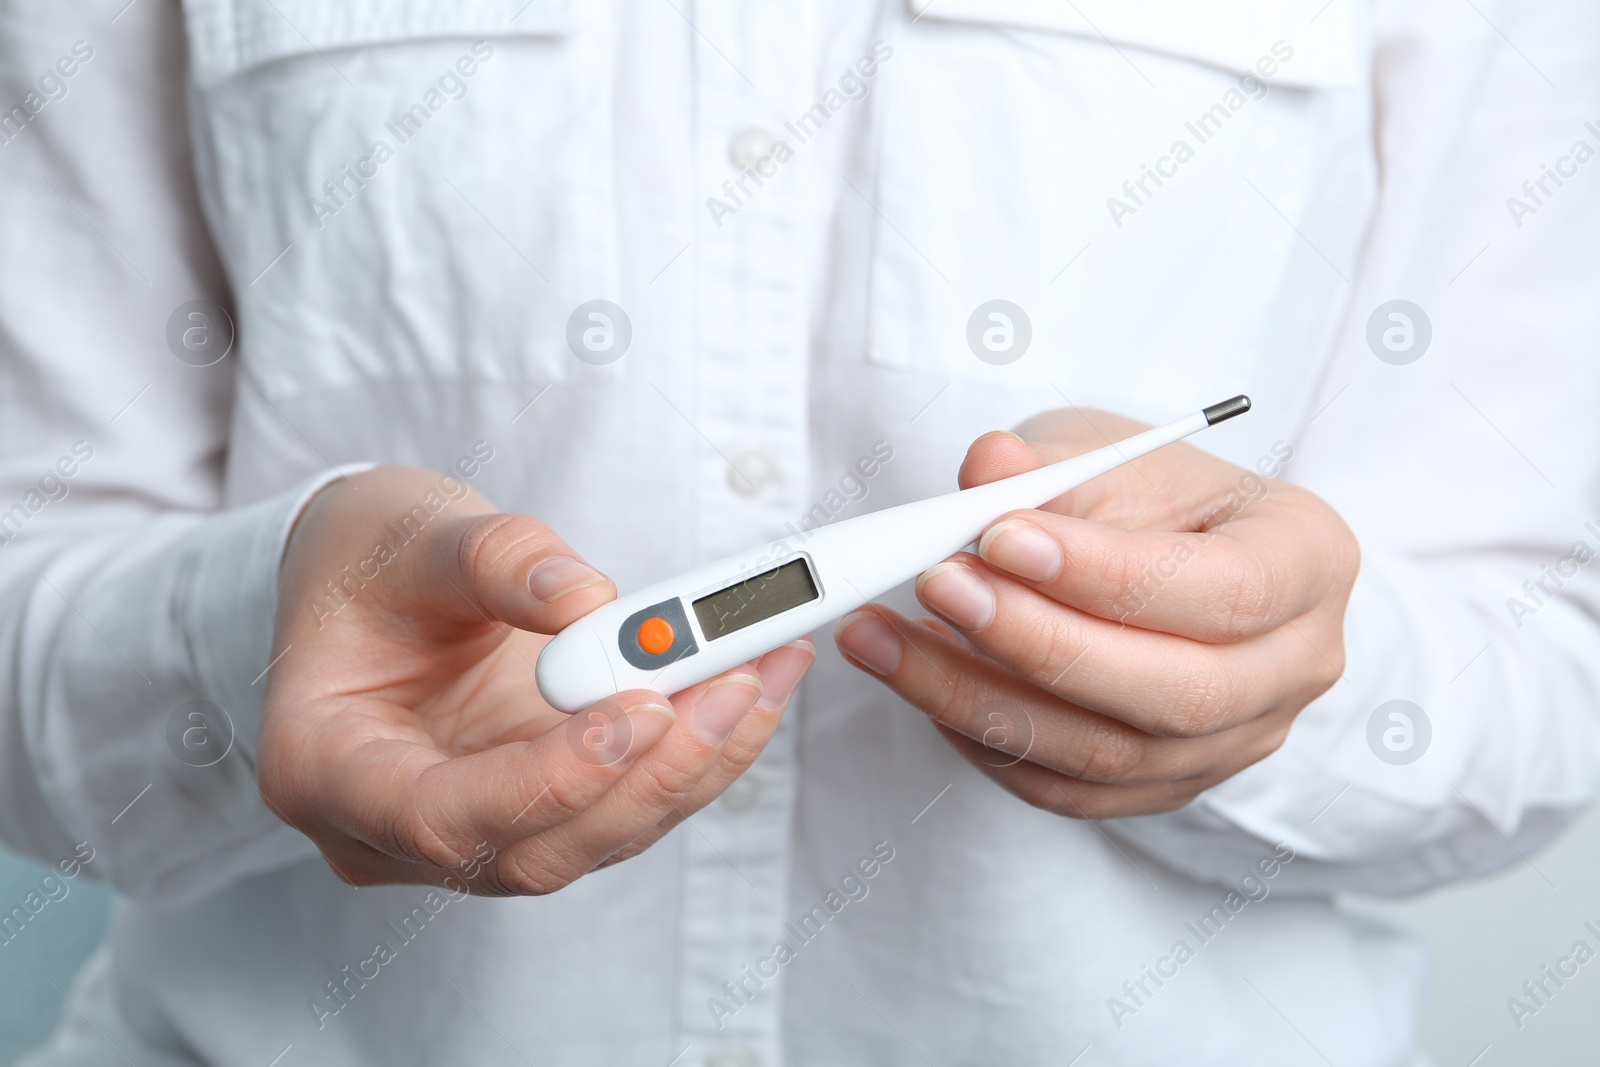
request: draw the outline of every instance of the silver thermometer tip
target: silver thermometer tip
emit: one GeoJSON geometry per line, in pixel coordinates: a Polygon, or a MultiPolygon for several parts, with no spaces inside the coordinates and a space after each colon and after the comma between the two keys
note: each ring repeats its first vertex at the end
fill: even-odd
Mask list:
{"type": "Polygon", "coordinates": [[[1252,403],[1247,395],[1240,395],[1204,408],[1203,413],[1208,425],[1213,425],[1249,411],[1252,403]]]}

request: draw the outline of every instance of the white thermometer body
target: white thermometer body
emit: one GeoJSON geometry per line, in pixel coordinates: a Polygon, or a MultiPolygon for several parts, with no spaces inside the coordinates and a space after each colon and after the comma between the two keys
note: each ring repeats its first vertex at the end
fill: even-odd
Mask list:
{"type": "Polygon", "coordinates": [[[547,645],[537,661],[537,684],[546,701],[563,712],[575,712],[591,703],[634,688],[674,694],[811,632],[870,602],[978,539],[989,525],[1010,510],[1035,508],[1131,460],[1248,410],[1249,398],[1240,396],[1083,455],[981,486],[872,513],[785,538],[694,569],[608,603],[568,626],[547,645]]]}

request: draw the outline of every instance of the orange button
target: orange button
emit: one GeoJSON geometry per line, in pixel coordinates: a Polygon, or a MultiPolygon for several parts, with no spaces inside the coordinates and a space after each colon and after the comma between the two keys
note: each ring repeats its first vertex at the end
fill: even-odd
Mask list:
{"type": "Polygon", "coordinates": [[[651,617],[640,624],[637,635],[639,645],[647,654],[660,655],[670,650],[675,640],[675,634],[672,625],[665,619],[658,617],[651,617]]]}

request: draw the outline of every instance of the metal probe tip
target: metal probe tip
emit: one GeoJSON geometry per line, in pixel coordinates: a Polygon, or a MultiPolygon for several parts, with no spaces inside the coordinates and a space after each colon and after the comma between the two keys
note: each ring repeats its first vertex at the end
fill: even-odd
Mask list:
{"type": "Polygon", "coordinates": [[[1203,413],[1208,425],[1213,425],[1249,411],[1252,403],[1247,395],[1239,395],[1232,398],[1204,408],[1203,413]]]}

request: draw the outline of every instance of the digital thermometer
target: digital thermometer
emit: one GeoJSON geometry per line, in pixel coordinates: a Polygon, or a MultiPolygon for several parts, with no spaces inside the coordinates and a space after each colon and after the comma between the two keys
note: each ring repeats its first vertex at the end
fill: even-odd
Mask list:
{"type": "Polygon", "coordinates": [[[535,670],[539,690],[551,705],[568,714],[623,691],[642,688],[671,695],[759,656],[846,615],[977,540],[991,523],[1010,510],[1035,508],[1116,467],[1250,409],[1250,400],[1242,395],[1097,450],[1006,479],[846,520],[724,558],[608,603],[563,629],[542,651],[535,670]]]}

